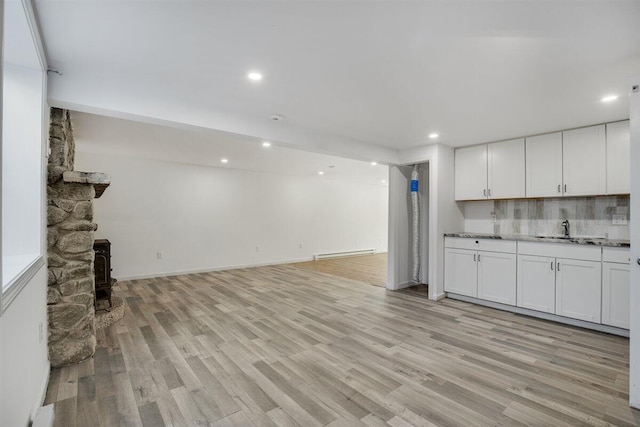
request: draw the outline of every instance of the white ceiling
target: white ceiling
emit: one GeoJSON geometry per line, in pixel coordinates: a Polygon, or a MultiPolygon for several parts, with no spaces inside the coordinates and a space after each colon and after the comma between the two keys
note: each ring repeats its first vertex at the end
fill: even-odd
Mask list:
{"type": "Polygon", "coordinates": [[[182,129],[101,116],[86,113],[72,112],[72,121],[77,151],[97,155],[113,155],[203,166],[254,171],[298,177],[306,176],[324,180],[339,180],[386,187],[388,178],[388,166],[344,158],[283,147],[273,143],[267,148],[262,146],[263,140],[245,137],[214,130],[198,129],[182,129]],[[221,158],[226,158],[229,163],[221,164],[221,158]]]}
{"type": "Polygon", "coordinates": [[[50,68],[59,69],[63,76],[49,75],[50,104],[91,112],[143,120],[173,122],[279,141],[283,145],[362,159],[393,162],[400,150],[431,143],[426,134],[434,131],[442,135],[437,142],[458,146],[510,138],[628,118],[628,81],[640,72],[640,1],[601,0],[463,1],[139,1],[35,0],[50,68]],[[246,74],[254,69],[263,73],[264,79],[258,83],[247,81],[246,74]],[[618,101],[604,105],[598,99],[610,93],[621,95],[618,101]],[[285,121],[273,122],[268,117],[276,112],[285,116],[285,121]]]}

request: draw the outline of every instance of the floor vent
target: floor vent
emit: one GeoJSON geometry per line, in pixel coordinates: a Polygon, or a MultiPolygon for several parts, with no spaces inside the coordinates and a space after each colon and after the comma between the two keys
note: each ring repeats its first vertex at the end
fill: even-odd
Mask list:
{"type": "Polygon", "coordinates": [[[320,254],[314,255],[314,260],[318,260],[338,258],[354,256],[367,255],[371,255],[376,253],[376,249],[367,249],[363,250],[350,251],[330,253],[320,254]]]}

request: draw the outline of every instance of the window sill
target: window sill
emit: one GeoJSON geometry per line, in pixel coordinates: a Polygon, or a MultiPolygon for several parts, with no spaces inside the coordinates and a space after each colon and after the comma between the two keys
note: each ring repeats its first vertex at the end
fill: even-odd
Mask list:
{"type": "MultiPolygon", "coordinates": [[[[24,266],[21,271],[12,278],[6,285],[3,282],[2,291],[2,296],[1,301],[0,314],[3,314],[10,305],[39,270],[45,265],[44,258],[42,255],[32,255],[33,260],[24,266]]],[[[3,276],[7,270],[11,274],[12,268],[8,265],[6,266],[3,258],[3,276]]],[[[18,267],[13,269],[13,271],[20,268],[18,267]]]]}

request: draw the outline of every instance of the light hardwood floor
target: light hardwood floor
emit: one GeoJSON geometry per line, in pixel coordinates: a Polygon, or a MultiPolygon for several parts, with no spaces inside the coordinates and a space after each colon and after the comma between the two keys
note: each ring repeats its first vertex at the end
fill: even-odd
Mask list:
{"type": "Polygon", "coordinates": [[[377,286],[385,287],[387,283],[387,253],[377,253],[379,254],[356,256],[306,262],[293,264],[295,267],[307,269],[353,280],[356,280],[377,286]]]}
{"type": "Polygon", "coordinates": [[[393,291],[289,265],[284,265],[118,283],[119,293],[126,301],[126,315],[120,322],[99,332],[96,356],[80,365],[52,370],[46,403],[56,402],[56,426],[315,426],[496,426],[640,425],[640,414],[628,408],[628,339],[589,331],[450,300],[435,303],[410,293],[393,291]]]}

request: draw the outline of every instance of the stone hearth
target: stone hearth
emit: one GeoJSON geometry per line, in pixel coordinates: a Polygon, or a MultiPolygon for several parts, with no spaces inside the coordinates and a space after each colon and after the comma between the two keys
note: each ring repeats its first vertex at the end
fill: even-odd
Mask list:
{"type": "Polygon", "coordinates": [[[109,183],[111,178],[105,174],[73,171],[75,147],[69,111],[52,107],[50,129],[50,154],[48,164],[48,182],[47,191],[48,201],[47,230],[48,252],[48,295],[49,357],[51,365],[55,367],[76,363],[93,355],[95,351],[94,267],[93,234],[97,227],[93,220],[93,199],[100,196],[109,183]]]}

